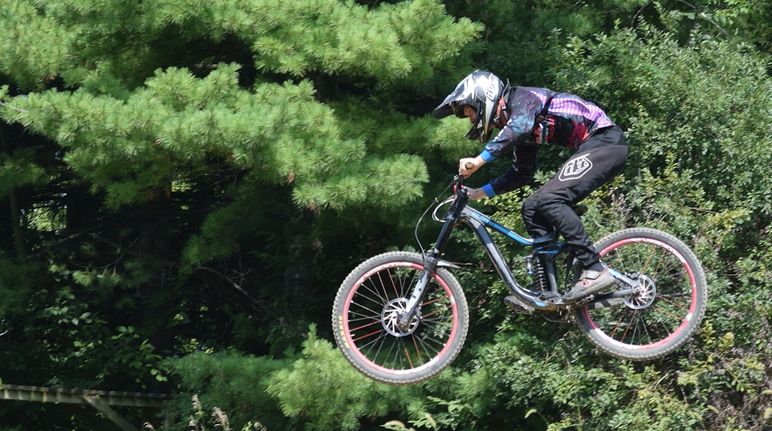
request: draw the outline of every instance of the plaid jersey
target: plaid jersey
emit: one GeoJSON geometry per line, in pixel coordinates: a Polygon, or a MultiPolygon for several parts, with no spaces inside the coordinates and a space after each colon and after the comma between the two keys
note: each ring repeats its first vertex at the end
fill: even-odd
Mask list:
{"type": "Polygon", "coordinates": [[[483,188],[489,197],[511,190],[532,181],[536,162],[536,151],[539,145],[546,143],[577,149],[598,129],[615,125],[598,106],[575,95],[567,93],[557,93],[545,88],[525,87],[515,87],[510,92],[507,102],[507,106],[510,117],[507,123],[493,139],[488,142],[480,156],[488,162],[513,147],[513,163],[511,168],[500,177],[493,180],[483,188]],[[544,109],[549,100],[549,105],[544,109]]]}

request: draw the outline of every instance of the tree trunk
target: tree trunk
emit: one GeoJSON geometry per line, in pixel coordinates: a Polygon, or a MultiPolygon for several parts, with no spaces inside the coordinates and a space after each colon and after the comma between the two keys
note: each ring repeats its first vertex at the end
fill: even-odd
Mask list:
{"type": "Polygon", "coordinates": [[[17,194],[14,188],[9,194],[10,208],[11,214],[12,232],[17,253],[17,255],[21,260],[27,257],[26,249],[19,214],[19,207],[17,194]]]}

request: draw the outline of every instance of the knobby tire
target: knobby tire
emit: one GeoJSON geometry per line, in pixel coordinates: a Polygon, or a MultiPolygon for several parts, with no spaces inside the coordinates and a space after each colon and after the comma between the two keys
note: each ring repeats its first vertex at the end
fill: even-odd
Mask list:
{"type": "Polygon", "coordinates": [[[402,331],[389,324],[392,311],[405,303],[411,289],[423,269],[423,261],[420,254],[407,252],[389,252],[372,257],[355,268],[341,284],[334,303],[332,318],[333,332],[338,346],[346,359],[358,370],[372,379],[391,384],[410,384],[428,379],[439,373],[453,361],[460,352],[468,331],[468,305],[462,289],[455,277],[447,270],[441,267],[436,270],[427,286],[426,296],[421,304],[420,312],[407,331],[402,331]]]}
{"type": "Polygon", "coordinates": [[[707,302],[707,285],[704,271],[697,257],[685,244],[670,234],[647,228],[632,228],[613,233],[598,241],[596,245],[601,254],[601,259],[615,270],[638,277],[639,282],[650,287],[651,294],[648,299],[630,300],[626,303],[604,308],[595,309],[586,305],[577,309],[574,314],[579,328],[590,341],[601,350],[619,358],[638,361],[651,360],[667,355],[680,347],[690,339],[699,326],[704,315],[707,302]]]}

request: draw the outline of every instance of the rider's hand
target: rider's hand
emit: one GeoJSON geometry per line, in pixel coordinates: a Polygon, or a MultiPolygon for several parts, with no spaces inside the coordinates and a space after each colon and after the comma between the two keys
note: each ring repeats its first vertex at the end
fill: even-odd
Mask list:
{"type": "Polygon", "coordinates": [[[463,158],[459,160],[459,164],[458,171],[459,175],[463,177],[469,177],[481,167],[486,162],[479,156],[472,158],[463,158]]]}
{"type": "Polygon", "coordinates": [[[470,199],[471,200],[480,200],[478,199],[486,198],[487,196],[482,188],[472,188],[465,186],[464,187],[464,188],[467,192],[470,199]]]}

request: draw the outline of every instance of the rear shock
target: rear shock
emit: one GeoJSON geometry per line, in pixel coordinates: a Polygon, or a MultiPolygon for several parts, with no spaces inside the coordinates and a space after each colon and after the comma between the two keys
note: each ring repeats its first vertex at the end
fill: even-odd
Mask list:
{"type": "Polygon", "coordinates": [[[536,255],[530,255],[525,257],[526,263],[526,267],[528,275],[532,276],[534,281],[532,290],[539,290],[543,292],[550,290],[549,282],[540,256],[536,255]]]}

